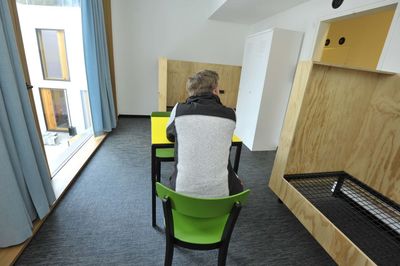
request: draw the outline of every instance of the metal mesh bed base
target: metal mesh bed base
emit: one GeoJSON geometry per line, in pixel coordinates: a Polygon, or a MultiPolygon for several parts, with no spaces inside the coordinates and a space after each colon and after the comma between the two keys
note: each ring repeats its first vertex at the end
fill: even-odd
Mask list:
{"type": "Polygon", "coordinates": [[[316,207],[320,211],[356,245],[370,258],[378,265],[400,265],[400,209],[399,205],[370,188],[345,172],[331,172],[329,173],[317,173],[305,174],[285,175],[285,179],[316,207]]]}

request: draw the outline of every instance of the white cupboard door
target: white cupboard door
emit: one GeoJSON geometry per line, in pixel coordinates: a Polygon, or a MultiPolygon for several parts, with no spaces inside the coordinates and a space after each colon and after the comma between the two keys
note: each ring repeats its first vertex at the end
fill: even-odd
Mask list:
{"type": "Polygon", "coordinates": [[[238,135],[247,146],[252,146],[256,127],[254,126],[257,122],[259,113],[259,108],[263,92],[266,71],[269,58],[271,44],[273,36],[273,31],[267,31],[249,36],[246,41],[241,74],[238,97],[237,110],[237,118],[236,135],[238,135]]]}

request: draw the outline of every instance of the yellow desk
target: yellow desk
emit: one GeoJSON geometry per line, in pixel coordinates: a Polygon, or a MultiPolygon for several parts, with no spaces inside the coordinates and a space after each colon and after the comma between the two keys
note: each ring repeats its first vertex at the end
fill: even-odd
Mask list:
{"type": "MultiPolygon", "coordinates": [[[[161,148],[170,148],[174,147],[174,143],[168,140],[166,134],[166,127],[170,117],[151,117],[151,171],[152,193],[152,226],[155,227],[156,225],[156,197],[155,184],[157,179],[156,158],[156,149],[161,148]]],[[[232,139],[232,146],[236,147],[235,159],[234,160],[233,170],[237,173],[238,171],[241,151],[242,145],[242,141],[238,137],[234,135],[232,139]]]]}
{"type": "MultiPolygon", "coordinates": [[[[151,141],[152,145],[163,145],[174,144],[168,140],[166,134],[166,127],[169,120],[169,117],[152,117],[151,120],[151,141]]],[[[234,135],[232,139],[232,144],[234,147],[236,143],[240,143],[241,144],[242,142],[239,137],[238,137],[234,135]]]]}

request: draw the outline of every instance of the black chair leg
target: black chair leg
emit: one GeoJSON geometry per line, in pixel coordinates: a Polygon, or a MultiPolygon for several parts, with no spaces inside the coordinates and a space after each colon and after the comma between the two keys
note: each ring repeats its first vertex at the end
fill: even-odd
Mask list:
{"type": "Polygon", "coordinates": [[[158,158],[156,163],[157,167],[156,165],[157,169],[157,182],[160,182],[161,176],[161,162],[158,158]]]}
{"type": "Polygon", "coordinates": [[[156,177],[152,176],[151,180],[152,196],[152,227],[156,227],[156,177]]]}
{"type": "Polygon", "coordinates": [[[174,245],[171,241],[167,239],[166,244],[165,257],[165,261],[164,265],[167,266],[171,266],[172,264],[174,249],[174,245]]]}
{"type": "Polygon", "coordinates": [[[170,199],[166,198],[164,198],[163,200],[162,198],[163,207],[165,222],[165,232],[166,242],[165,257],[165,261],[164,265],[167,266],[171,266],[172,264],[174,249],[174,232],[173,223],[172,210],[171,203],[170,199]]]}
{"type": "Polygon", "coordinates": [[[223,243],[219,250],[218,257],[218,266],[225,266],[226,264],[227,253],[228,253],[229,242],[227,243],[223,243]]]}

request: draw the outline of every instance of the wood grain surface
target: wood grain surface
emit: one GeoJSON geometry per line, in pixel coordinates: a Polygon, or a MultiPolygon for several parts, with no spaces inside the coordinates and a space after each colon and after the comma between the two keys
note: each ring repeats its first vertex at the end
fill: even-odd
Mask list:
{"type": "Polygon", "coordinates": [[[223,90],[224,92],[220,94],[221,101],[226,106],[235,108],[236,106],[241,70],[240,66],[225,65],[183,61],[173,60],[168,60],[167,73],[167,106],[173,106],[178,102],[184,102],[188,96],[186,90],[186,82],[188,78],[197,72],[205,69],[214,70],[219,74],[219,88],[223,90]]]}
{"type": "Polygon", "coordinates": [[[376,89],[378,79],[380,74],[368,72],[318,65],[314,65],[313,70],[310,76],[308,85],[297,124],[296,132],[294,136],[292,145],[289,155],[286,173],[306,173],[315,172],[338,171],[344,170],[346,163],[353,151],[353,144],[358,135],[372,96],[376,89]]]}
{"type": "Polygon", "coordinates": [[[167,58],[163,57],[160,57],[159,59],[158,68],[159,66],[158,75],[158,111],[163,112],[167,111],[167,83],[168,77],[167,68],[168,62],[167,58]]]}
{"type": "Polygon", "coordinates": [[[400,75],[395,75],[389,76],[385,75],[381,75],[375,91],[373,95],[361,127],[360,132],[352,147],[352,153],[348,160],[344,171],[346,171],[361,181],[397,203],[400,204],[400,75]]]}
{"type": "Polygon", "coordinates": [[[321,245],[339,265],[376,265],[372,260],[292,186],[283,178],[284,174],[297,173],[337,171],[346,171],[369,186],[398,203],[399,203],[400,153],[400,75],[391,75],[312,64],[308,62],[300,62],[296,74],[274,165],[270,179],[269,186],[321,245]]]}
{"type": "Polygon", "coordinates": [[[300,112],[309,77],[313,67],[313,63],[309,61],[303,61],[298,64],[289,100],[288,107],[281,132],[278,149],[275,158],[274,164],[269,183],[269,186],[278,194],[276,191],[280,191],[280,187],[286,170],[288,156],[295,132],[296,126],[300,112]]]}

